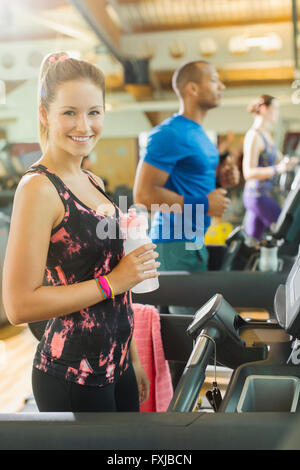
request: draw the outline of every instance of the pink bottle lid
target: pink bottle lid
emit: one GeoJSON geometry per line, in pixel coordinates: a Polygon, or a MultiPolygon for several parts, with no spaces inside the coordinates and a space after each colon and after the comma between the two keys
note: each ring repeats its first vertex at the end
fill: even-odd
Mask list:
{"type": "Polygon", "coordinates": [[[129,212],[123,216],[122,215],[121,224],[121,230],[128,231],[126,230],[131,229],[135,227],[138,227],[145,226],[147,230],[148,226],[148,220],[146,216],[142,214],[137,214],[136,210],[135,208],[131,208],[127,211],[129,212]]]}

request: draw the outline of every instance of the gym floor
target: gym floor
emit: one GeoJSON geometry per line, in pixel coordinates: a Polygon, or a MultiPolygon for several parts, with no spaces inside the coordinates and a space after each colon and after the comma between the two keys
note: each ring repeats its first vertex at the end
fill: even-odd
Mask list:
{"type": "Polygon", "coordinates": [[[32,396],[31,379],[31,373],[33,358],[36,349],[37,341],[30,332],[27,326],[12,326],[8,325],[0,328],[0,413],[9,413],[22,411],[28,398],[32,396]]]}
{"type": "MultiPolygon", "coordinates": [[[[0,413],[8,413],[30,411],[36,411],[36,407],[32,397],[31,378],[31,374],[33,358],[37,344],[37,340],[35,339],[26,325],[16,326],[7,325],[0,328],[0,413]]],[[[231,375],[230,369],[218,369],[217,378],[222,395],[224,394],[231,375]]],[[[205,393],[210,388],[214,378],[214,371],[211,365],[207,371],[206,381],[200,393],[202,400],[204,406],[205,404],[205,393]]],[[[252,312],[243,312],[242,316],[262,319],[269,316],[264,312],[252,312]]]]}

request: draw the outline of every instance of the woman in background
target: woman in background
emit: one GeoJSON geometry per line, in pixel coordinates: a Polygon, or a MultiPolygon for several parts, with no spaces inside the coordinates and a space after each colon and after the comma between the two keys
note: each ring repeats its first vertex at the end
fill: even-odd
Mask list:
{"type": "Polygon", "coordinates": [[[244,205],[246,209],[245,229],[246,233],[257,240],[261,240],[263,235],[272,223],[276,222],[280,213],[281,209],[272,196],[273,191],[276,180],[276,175],[289,171],[297,164],[298,159],[294,157],[277,162],[278,158],[283,157],[275,145],[272,136],[272,128],[277,121],[279,116],[279,103],[277,99],[269,95],[263,94],[249,106],[248,111],[254,114],[254,121],[251,127],[246,133],[244,141],[243,174],[246,181],[243,196],[244,205]]]}

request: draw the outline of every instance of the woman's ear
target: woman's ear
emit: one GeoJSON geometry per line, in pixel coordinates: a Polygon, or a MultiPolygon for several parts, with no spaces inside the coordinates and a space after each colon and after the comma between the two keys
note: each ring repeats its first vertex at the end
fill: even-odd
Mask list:
{"type": "Polygon", "coordinates": [[[39,108],[39,118],[45,128],[48,128],[48,119],[47,112],[43,105],[40,105],[39,108]]]}
{"type": "Polygon", "coordinates": [[[266,113],[268,109],[269,108],[265,105],[267,104],[261,104],[259,110],[261,115],[265,116],[266,113]]]}

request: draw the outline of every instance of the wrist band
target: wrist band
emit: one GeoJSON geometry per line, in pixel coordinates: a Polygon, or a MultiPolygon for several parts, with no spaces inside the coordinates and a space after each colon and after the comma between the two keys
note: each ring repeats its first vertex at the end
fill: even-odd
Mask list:
{"type": "Polygon", "coordinates": [[[111,284],[108,279],[107,276],[98,276],[100,277],[96,277],[95,280],[100,291],[102,295],[105,300],[109,299],[114,298],[114,292],[112,288],[111,284]]]}
{"type": "Polygon", "coordinates": [[[272,165],[272,166],[274,173],[274,177],[277,173],[276,165],[272,165]]]}
{"type": "Polygon", "coordinates": [[[111,298],[114,298],[115,296],[112,286],[107,276],[105,276],[107,275],[103,276],[106,280],[108,284],[111,294],[111,298]]]}

